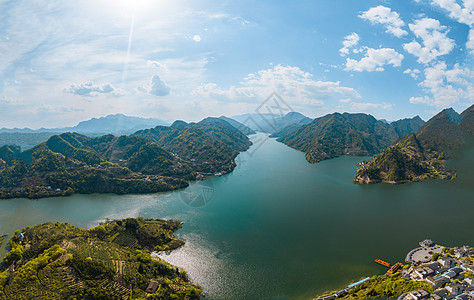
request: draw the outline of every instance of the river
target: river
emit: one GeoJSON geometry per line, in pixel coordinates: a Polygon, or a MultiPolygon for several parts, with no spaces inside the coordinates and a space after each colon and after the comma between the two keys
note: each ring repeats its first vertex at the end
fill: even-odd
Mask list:
{"type": "Polygon", "coordinates": [[[398,185],[381,184],[373,185],[356,185],[351,182],[357,168],[355,164],[365,158],[346,156],[313,164],[307,163],[303,154],[261,134],[250,137],[255,143],[248,151],[239,155],[237,168],[230,174],[196,183],[181,191],[148,195],[74,195],[69,197],[34,200],[18,199],[0,201],[0,233],[11,233],[23,227],[49,221],[63,221],[89,229],[107,218],[139,217],[152,218],[176,218],[184,221],[184,226],[176,233],[187,245],[167,255],[160,255],[166,260],[186,269],[193,282],[200,283],[208,299],[308,299],[326,290],[334,290],[362,277],[383,273],[385,269],[372,261],[377,258],[391,262],[402,261],[409,250],[418,246],[419,241],[428,238],[447,246],[474,244],[473,227],[474,223],[473,174],[473,151],[467,152],[462,160],[450,162],[458,168],[458,178],[453,181],[430,180],[423,182],[398,185]]]}

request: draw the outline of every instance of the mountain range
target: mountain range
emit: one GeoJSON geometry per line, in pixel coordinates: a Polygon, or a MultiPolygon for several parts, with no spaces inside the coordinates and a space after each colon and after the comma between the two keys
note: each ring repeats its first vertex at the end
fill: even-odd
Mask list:
{"type": "Polygon", "coordinates": [[[309,162],[313,163],[343,155],[373,155],[381,152],[393,143],[402,137],[412,132],[416,132],[425,122],[417,116],[410,119],[405,119],[393,122],[389,124],[383,121],[377,120],[372,116],[367,114],[334,113],[315,119],[310,123],[302,126],[293,131],[283,135],[277,140],[291,147],[306,153],[306,158],[309,162]]]}
{"type": "Polygon", "coordinates": [[[11,129],[5,128],[1,128],[0,133],[31,133],[50,132],[54,133],[75,132],[91,135],[111,134],[118,135],[125,135],[130,134],[142,129],[151,128],[160,125],[169,125],[169,123],[162,120],[151,118],[144,118],[122,115],[124,114],[115,114],[83,121],[72,127],[52,128],[44,128],[36,129],[22,128],[24,129],[16,128],[11,129]]]}
{"type": "Polygon", "coordinates": [[[26,197],[35,198],[64,195],[75,193],[146,193],[171,190],[187,186],[190,179],[194,179],[198,173],[230,172],[235,166],[234,159],[239,152],[247,150],[251,143],[247,137],[227,122],[217,118],[208,118],[196,123],[177,121],[171,126],[158,126],[152,129],[137,132],[129,136],[119,136],[108,135],[97,137],[90,137],[77,133],[66,133],[52,136],[47,141],[23,152],[19,146],[0,146],[0,198],[26,197]]]}
{"type": "MultiPolygon", "coordinates": [[[[194,124],[179,120],[168,126],[161,125],[137,131],[129,135],[115,136],[111,134],[93,137],[69,132],[55,135],[29,149],[23,150],[17,145],[0,145],[0,198],[28,197],[35,198],[83,193],[145,193],[171,190],[187,186],[189,180],[218,173],[222,174],[234,170],[236,156],[249,148],[252,143],[246,135],[255,133],[250,123],[243,124],[227,117],[208,117],[194,124]]],[[[273,136],[281,135],[278,141],[306,153],[306,159],[312,163],[344,155],[371,155],[380,154],[368,161],[363,162],[354,180],[360,183],[413,181],[428,178],[451,178],[455,173],[445,170],[444,161],[455,156],[456,152],[474,132],[474,109],[473,105],[460,114],[451,109],[445,109],[425,123],[418,116],[389,123],[379,120],[368,114],[333,113],[308,122],[308,118],[298,113],[292,113],[279,117],[273,115],[271,122],[265,119],[270,116],[258,115],[259,121],[274,125],[266,128],[273,131],[273,136]]],[[[75,128],[92,129],[94,123],[111,124],[125,118],[113,116],[79,123],[75,128]]],[[[258,116],[247,115],[247,120],[254,119],[258,116]]]]}

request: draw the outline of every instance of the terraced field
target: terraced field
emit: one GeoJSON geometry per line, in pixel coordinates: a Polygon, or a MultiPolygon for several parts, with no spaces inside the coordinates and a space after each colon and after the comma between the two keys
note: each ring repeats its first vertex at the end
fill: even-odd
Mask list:
{"type": "Polygon", "coordinates": [[[151,280],[160,283],[154,295],[159,298],[200,299],[201,288],[189,282],[185,272],[163,261],[154,259],[149,255],[156,249],[174,249],[184,243],[173,236],[173,231],[182,226],[179,221],[146,220],[140,218],[111,221],[89,230],[81,229],[65,223],[47,223],[22,230],[23,237],[17,232],[10,242],[12,250],[4,258],[5,266],[15,265],[15,270],[9,273],[5,267],[0,274],[0,299],[68,299],[72,298],[109,299],[139,299],[147,297],[145,290],[151,280]]]}

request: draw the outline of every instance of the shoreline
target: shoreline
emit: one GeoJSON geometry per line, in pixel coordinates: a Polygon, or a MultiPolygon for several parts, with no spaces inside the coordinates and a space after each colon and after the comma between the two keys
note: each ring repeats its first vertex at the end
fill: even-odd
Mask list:
{"type": "MultiPolygon", "coordinates": [[[[428,239],[420,242],[420,246],[409,251],[406,256],[405,261],[409,264],[395,263],[385,275],[376,275],[366,277],[339,290],[324,293],[313,300],[352,299],[360,300],[379,297],[396,298],[400,300],[409,300],[430,299],[440,300],[444,299],[469,300],[474,300],[474,248],[467,246],[448,248],[434,243],[428,239]],[[448,294],[448,298],[442,298],[448,294]]],[[[379,263],[388,267],[390,264],[380,261],[379,263]]]]}

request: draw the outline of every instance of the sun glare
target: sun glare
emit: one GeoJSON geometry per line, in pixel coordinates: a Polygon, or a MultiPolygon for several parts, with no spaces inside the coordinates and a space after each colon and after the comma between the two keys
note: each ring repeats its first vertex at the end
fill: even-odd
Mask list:
{"type": "Polygon", "coordinates": [[[124,8],[129,9],[140,10],[150,8],[156,4],[157,3],[159,3],[159,1],[145,0],[118,0],[114,1],[113,2],[117,5],[121,6],[124,8]]]}
{"type": "Polygon", "coordinates": [[[104,0],[105,5],[110,8],[123,12],[128,13],[145,13],[148,11],[153,10],[163,5],[164,1],[142,0],[104,0]]]}

